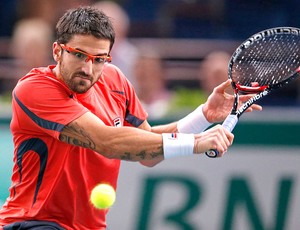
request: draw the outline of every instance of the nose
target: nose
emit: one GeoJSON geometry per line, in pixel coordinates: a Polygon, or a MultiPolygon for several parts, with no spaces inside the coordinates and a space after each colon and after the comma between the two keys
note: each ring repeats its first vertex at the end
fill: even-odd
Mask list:
{"type": "Polygon", "coordinates": [[[82,68],[82,69],[87,75],[91,75],[93,71],[93,60],[91,59],[86,59],[86,60],[83,65],[82,68]]]}
{"type": "Polygon", "coordinates": [[[94,63],[94,58],[87,56],[85,60],[85,62],[92,61],[90,62],[94,63]]]}

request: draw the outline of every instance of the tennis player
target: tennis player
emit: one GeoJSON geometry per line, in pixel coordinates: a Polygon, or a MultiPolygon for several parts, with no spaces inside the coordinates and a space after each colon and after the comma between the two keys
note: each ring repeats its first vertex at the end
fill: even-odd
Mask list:
{"type": "MultiPolygon", "coordinates": [[[[56,28],[56,40],[53,44],[53,56],[57,65],[33,69],[19,81],[13,92],[11,131],[13,135],[14,149],[14,162],[10,194],[0,212],[0,225],[5,230],[20,229],[106,229],[106,215],[108,210],[96,210],[89,201],[91,189],[98,183],[109,183],[116,189],[120,164],[120,160],[136,161],[150,167],[168,158],[199,154],[211,149],[217,149],[222,157],[233,141],[233,135],[218,125],[203,132],[211,123],[222,121],[231,109],[233,98],[223,91],[231,85],[229,80],[216,88],[206,103],[178,122],[152,128],[147,121],[147,114],[142,107],[131,84],[117,67],[109,63],[111,59],[110,54],[116,36],[110,19],[102,12],[90,7],[80,7],[66,12],[58,22],[56,28]]],[[[257,104],[248,111],[262,109],[257,104]]],[[[245,101],[247,96],[240,99],[245,101]]]]}

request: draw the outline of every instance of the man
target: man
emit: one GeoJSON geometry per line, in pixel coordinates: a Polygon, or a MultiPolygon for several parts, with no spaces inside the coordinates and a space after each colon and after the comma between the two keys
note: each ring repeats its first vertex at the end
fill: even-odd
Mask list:
{"type": "MultiPolygon", "coordinates": [[[[202,153],[210,149],[217,149],[222,157],[233,140],[233,135],[218,125],[202,133],[212,122],[218,122],[224,119],[230,109],[233,97],[223,92],[230,84],[229,80],[216,88],[205,104],[178,122],[151,128],[146,119],[148,115],[143,109],[130,83],[116,66],[108,63],[111,58],[110,53],[115,37],[112,25],[108,17],[97,10],[86,6],[69,11],[60,19],[56,27],[56,40],[53,45],[53,56],[58,65],[32,70],[19,81],[13,92],[13,115],[11,125],[14,144],[14,163],[10,195],[0,212],[0,226],[6,229],[106,229],[105,216],[108,210],[97,210],[89,202],[90,191],[97,183],[109,183],[116,189],[120,160],[138,161],[147,166],[153,166],[166,158],[202,153]]],[[[256,104],[252,109],[262,109],[256,104]]]]}

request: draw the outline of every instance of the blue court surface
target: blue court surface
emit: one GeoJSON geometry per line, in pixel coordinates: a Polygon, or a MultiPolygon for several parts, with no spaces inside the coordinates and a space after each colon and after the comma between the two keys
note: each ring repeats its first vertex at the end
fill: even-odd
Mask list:
{"type": "Polygon", "coordinates": [[[9,193],[8,194],[8,189],[10,185],[10,180],[12,169],[13,161],[12,163],[13,155],[13,147],[12,136],[10,132],[9,125],[0,125],[0,206],[2,205],[9,193]]]}

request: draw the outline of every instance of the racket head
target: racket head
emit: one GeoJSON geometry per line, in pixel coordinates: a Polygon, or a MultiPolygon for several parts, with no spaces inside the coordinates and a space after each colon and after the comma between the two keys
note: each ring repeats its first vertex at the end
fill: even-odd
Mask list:
{"type": "Polygon", "coordinates": [[[268,29],[255,34],[243,42],[234,52],[229,63],[228,70],[228,75],[232,82],[232,86],[235,91],[244,93],[258,93],[263,91],[266,89],[270,89],[281,86],[284,82],[288,81],[290,77],[295,77],[295,72],[299,72],[300,60],[300,29],[293,27],[278,27],[274,28],[268,29]]]}
{"type": "MultiPolygon", "coordinates": [[[[236,124],[238,119],[243,113],[248,108],[254,103],[270,93],[274,89],[279,88],[288,83],[300,75],[300,29],[292,27],[278,27],[262,31],[250,37],[239,46],[233,54],[228,66],[228,75],[232,82],[232,86],[235,93],[235,97],[233,107],[231,113],[222,124],[227,130],[232,131],[236,124]],[[245,102],[241,107],[237,109],[238,103],[239,93],[247,94],[250,93],[255,95],[245,102]]],[[[206,152],[206,155],[211,158],[216,158],[219,154],[218,150],[213,149],[206,152]]]]}

